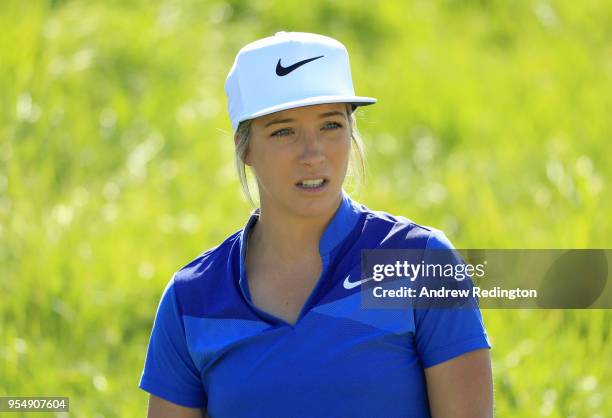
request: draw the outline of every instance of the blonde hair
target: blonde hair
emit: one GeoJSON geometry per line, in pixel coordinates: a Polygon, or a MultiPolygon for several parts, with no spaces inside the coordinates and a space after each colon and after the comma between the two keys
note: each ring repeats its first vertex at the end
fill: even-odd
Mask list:
{"type": "MultiPolygon", "coordinates": [[[[354,192],[358,191],[365,183],[365,148],[360,134],[357,128],[357,122],[355,114],[355,108],[352,104],[347,104],[347,116],[349,123],[351,138],[351,153],[349,162],[349,166],[346,177],[353,180],[354,192]]],[[[246,170],[246,166],[244,161],[249,145],[252,119],[240,122],[236,132],[238,138],[235,149],[235,162],[242,190],[246,197],[253,206],[256,206],[250,191],[246,170]]]]}

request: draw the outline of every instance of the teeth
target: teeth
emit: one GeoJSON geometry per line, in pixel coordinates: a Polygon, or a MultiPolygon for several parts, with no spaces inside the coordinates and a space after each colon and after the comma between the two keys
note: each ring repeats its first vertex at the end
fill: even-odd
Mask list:
{"type": "Polygon", "coordinates": [[[313,187],[311,188],[319,187],[324,181],[324,179],[316,179],[312,180],[305,180],[300,183],[302,185],[306,187],[313,187]]]}

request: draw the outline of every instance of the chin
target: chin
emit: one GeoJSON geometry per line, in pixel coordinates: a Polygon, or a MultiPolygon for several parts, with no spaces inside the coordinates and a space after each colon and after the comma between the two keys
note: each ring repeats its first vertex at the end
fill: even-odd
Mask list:
{"type": "Polygon", "coordinates": [[[291,201],[290,206],[292,210],[296,215],[306,217],[316,217],[331,216],[338,208],[341,197],[340,189],[334,193],[330,189],[329,193],[325,193],[325,195],[318,196],[310,198],[310,197],[294,199],[291,201]]]}

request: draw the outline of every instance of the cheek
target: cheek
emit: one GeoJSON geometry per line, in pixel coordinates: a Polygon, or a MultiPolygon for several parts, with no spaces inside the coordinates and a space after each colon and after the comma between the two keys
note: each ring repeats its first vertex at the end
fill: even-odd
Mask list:
{"type": "Polygon", "coordinates": [[[343,138],[334,143],[330,155],[330,159],[339,164],[346,165],[349,159],[351,148],[351,138],[350,137],[346,138],[343,138]]]}
{"type": "Polygon", "coordinates": [[[279,173],[285,173],[291,168],[291,155],[285,149],[281,149],[277,147],[258,147],[260,148],[253,149],[251,161],[252,161],[252,168],[259,179],[267,183],[276,181],[287,177],[279,173]]]}

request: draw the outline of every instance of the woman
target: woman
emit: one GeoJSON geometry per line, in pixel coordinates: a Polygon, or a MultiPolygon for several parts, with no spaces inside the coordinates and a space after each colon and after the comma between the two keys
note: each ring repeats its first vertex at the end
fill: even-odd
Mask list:
{"type": "Polygon", "coordinates": [[[316,34],[281,32],[243,47],[238,54],[226,82],[229,113],[235,135],[237,163],[245,187],[244,164],[251,168],[257,181],[260,208],[253,211],[245,227],[176,272],[163,293],[154,324],[140,387],[150,393],[148,417],[258,417],[492,417],[492,388],[489,346],[479,309],[455,310],[430,309],[370,310],[360,307],[360,250],[376,248],[452,248],[442,232],[412,223],[408,219],[370,210],[350,198],[342,188],[349,163],[351,145],[360,148],[353,112],[357,106],[375,103],[376,99],[355,96],[346,48],[336,40],[316,34]]]}

